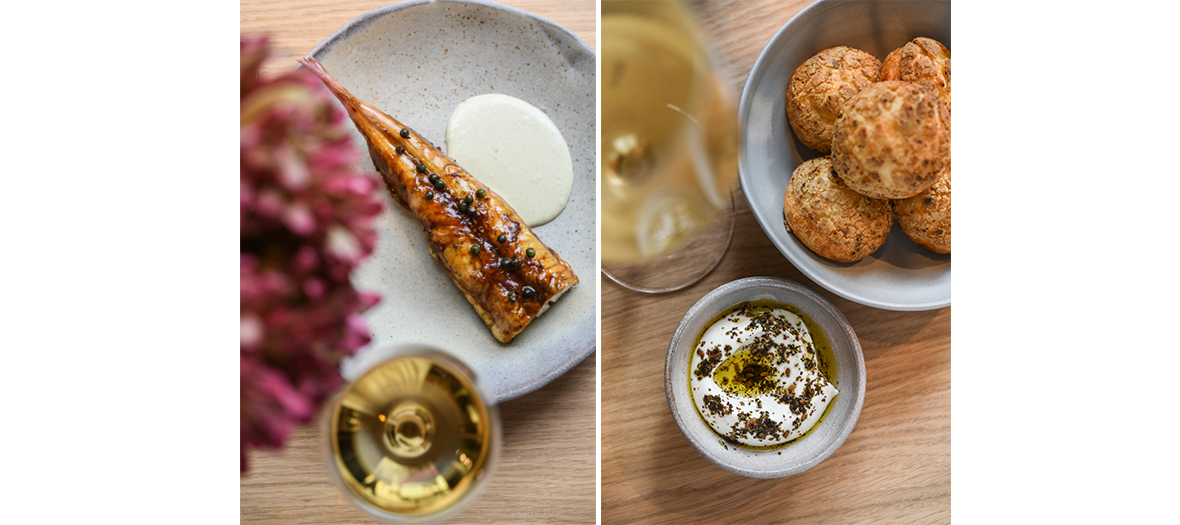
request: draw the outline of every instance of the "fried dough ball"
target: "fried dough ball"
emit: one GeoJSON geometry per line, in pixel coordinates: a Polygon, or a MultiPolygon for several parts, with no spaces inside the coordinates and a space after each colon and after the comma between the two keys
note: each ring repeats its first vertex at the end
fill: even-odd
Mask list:
{"type": "Polygon", "coordinates": [[[913,241],[935,252],[945,254],[951,253],[951,172],[949,162],[947,168],[930,188],[910,198],[891,201],[894,213],[903,232],[913,241]]]}
{"type": "Polygon", "coordinates": [[[951,102],[951,60],[950,51],[938,41],[924,37],[918,37],[890,53],[882,63],[880,80],[898,80],[914,82],[934,89],[950,111],[951,102]]]}
{"type": "Polygon", "coordinates": [[[881,63],[875,56],[854,48],[840,46],[823,50],[800,65],[792,75],[787,88],[786,107],[789,122],[797,137],[809,148],[825,155],[831,151],[832,127],[844,103],[855,94],[878,80],[881,63]]]}
{"type": "Polygon", "coordinates": [[[884,244],[892,226],[893,219],[889,200],[869,198],[850,189],[837,177],[831,166],[830,157],[821,157],[804,162],[793,173],[784,196],[784,224],[801,242],[818,255],[840,262],[855,262],[871,254],[884,244]]]}
{"type": "Polygon", "coordinates": [[[915,83],[900,81],[881,81],[863,90],[848,101],[835,125],[832,146],[832,163],[838,175],[850,188],[869,197],[895,199],[911,197],[930,187],[949,162],[950,150],[950,129],[949,112],[933,90],[915,83]]]}

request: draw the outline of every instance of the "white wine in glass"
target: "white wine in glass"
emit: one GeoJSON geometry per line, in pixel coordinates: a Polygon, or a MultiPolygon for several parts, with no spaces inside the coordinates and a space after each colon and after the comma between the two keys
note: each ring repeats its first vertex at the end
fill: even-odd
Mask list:
{"type": "Polygon", "coordinates": [[[712,56],[688,6],[680,2],[641,0],[609,0],[602,2],[602,138],[601,142],[602,182],[602,262],[604,275],[625,287],[644,292],[674,291],[696,282],[715,267],[727,249],[732,232],[732,193],[737,181],[737,145],[736,100],[720,64],[712,56]]]}
{"type": "Polygon", "coordinates": [[[497,415],[478,389],[471,372],[461,363],[438,351],[416,348],[374,366],[334,395],[325,414],[330,470],[348,497],[361,508],[382,521],[398,523],[440,522],[458,512],[475,497],[494,463],[499,440],[497,415]]]}

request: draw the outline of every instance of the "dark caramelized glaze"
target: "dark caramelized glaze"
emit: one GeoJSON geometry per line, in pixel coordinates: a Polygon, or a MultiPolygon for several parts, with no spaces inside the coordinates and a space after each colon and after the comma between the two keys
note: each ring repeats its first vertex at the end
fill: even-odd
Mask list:
{"type": "Polygon", "coordinates": [[[356,98],[326,72],[314,59],[306,58],[299,61],[314,72],[343,104],[357,128],[367,141],[372,159],[396,200],[416,215],[427,233],[431,254],[444,268],[498,340],[508,343],[540,314],[548,303],[579,280],[571,268],[560,256],[541,241],[501,197],[473,177],[416,132],[369,104],[356,98]],[[431,174],[439,175],[442,184],[432,183],[431,174]],[[475,197],[479,189],[487,192],[483,198],[475,197]],[[497,242],[500,234],[506,235],[506,243],[497,242]],[[474,198],[469,206],[463,202],[466,196],[474,198]],[[536,254],[531,258],[525,254],[532,247],[536,254]],[[425,199],[426,192],[433,192],[433,199],[425,199]],[[530,294],[523,293],[526,286],[534,291],[530,294]]]}

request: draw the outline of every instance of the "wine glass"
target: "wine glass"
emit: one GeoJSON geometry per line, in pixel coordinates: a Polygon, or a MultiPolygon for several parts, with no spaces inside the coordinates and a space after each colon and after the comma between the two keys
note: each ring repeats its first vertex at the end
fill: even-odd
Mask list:
{"type": "Polygon", "coordinates": [[[693,284],[714,268],[727,250],[733,232],[733,192],[737,179],[737,138],[736,97],[728,87],[723,65],[714,59],[689,9],[682,2],[638,0],[604,0],[601,17],[602,163],[602,271],[608,278],[623,286],[640,292],[669,292],[693,284]]]}
{"type": "Polygon", "coordinates": [[[496,409],[482,393],[471,370],[457,359],[437,349],[416,345],[372,349],[364,354],[363,361],[345,364],[344,376],[357,375],[326,403],[323,424],[330,473],[349,500],[376,519],[389,523],[437,523],[454,516],[476,498],[496,464],[500,442],[500,425],[496,409]]]}

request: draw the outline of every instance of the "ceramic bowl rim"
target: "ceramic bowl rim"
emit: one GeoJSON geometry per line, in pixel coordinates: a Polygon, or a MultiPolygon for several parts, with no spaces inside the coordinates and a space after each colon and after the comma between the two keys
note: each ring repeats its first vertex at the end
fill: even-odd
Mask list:
{"type": "MultiPolygon", "coordinates": [[[[741,90],[738,107],[738,127],[740,131],[738,164],[739,172],[739,184],[744,194],[754,190],[748,180],[753,170],[750,165],[753,161],[748,158],[748,133],[744,132],[750,125],[750,116],[756,85],[768,63],[775,60],[774,51],[790,38],[793,31],[806,22],[824,12],[859,2],[861,0],[817,0],[798,12],[779,28],[761,49],[748,74],[741,90]]],[[[918,302],[870,297],[855,290],[847,289],[832,282],[823,274],[804,261],[796,261],[782,242],[768,233],[769,238],[778,250],[793,266],[818,285],[844,298],[867,306],[894,311],[923,311],[940,309],[951,305],[951,293],[949,288],[945,297],[918,302]]],[[[754,216],[762,229],[767,232],[773,227],[781,227],[781,223],[767,224],[767,219],[755,211],[754,216]]],[[[938,0],[949,4],[950,0],[938,0]]]]}
{"type": "Polygon", "coordinates": [[[514,7],[486,0],[407,0],[369,11],[360,15],[346,24],[312,49],[307,56],[312,57],[317,56],[320,52],[333,46],[342,38],[353,31],[358,30],[370,24],[381,17],[399,11],[425,5],[444,4],[457,4],[484,7],[531,19],[558,31],[577,42],[583,49],[582,50],[596,56],[595,51],[573,32],[554,22],[545,18],[514,7]]]}
{"type": "MultiPolygon", "coordinates": [[[[354,18],[314,47],[306,56],[312,58],[322,56],[338,44],[359,31],[391,14],[405,10],[432,6],[437,7],[448,5],[485,8],[539,24],[543,32],[559,34],[575,47],[570,51],[597,58],[595,50],[573,32],[550,20],[518,8],[486,0],[406,0],[401,2],[368,11],[354,18]]],[[[485,384],[489,386],[489,399],[498,404],[533,392],[549,384],[592,356],[597,350],[597,332],[593,330],[594,322],[590,318],[585,347],[570,353],[565,360],[524,381],[503,385],[497,384],[485,378],[485,384]]],[[[373,350],[375,346],[362,351],[373,350]]],[[[304,67],[298,64],[295,69],[304,67]]],[[[364,151],[363,156],[367,157],[368,153],[364,151]]]]}
{"type": "Polygon", "coordinates": [[[779,478],[803,472],[817,465],[836,451],[852,432],[862,410],[867,380],[863,353],[858,339],[843,313],[827,299],[804,285],[782,278],[761,276],[735,280],[715,288],[695,303],[682,318],[670,341],[665,362],[665,393],[669,408],[682,435],[697,452],[718,467],[739,475],[757,478],[779,478]],[[827,446],[800,462],[774,466],[770,468],[751,468],[742,465],[737,460],[744,449],[724,447],[720,452],[695,440],[687,425],[698,425],[712,432],[700,417],[692,423],[684,421],[679,414],[677,406],[679,401],[674,393],[674,384],[684,380],[684,370],[674,370],[673,363],[678,352],[689,352],[698,334],[686,333],[691,322],[703,316],[711,318],[737,303],[754,298],[724,299],[735,293],[764,288],[801,296],[819,305],[819,311],[804,310],[809,316],[827,315],[843,329],[840,333],[827,333],[834,351],[840,352],[835,339],[839,337],[845,340],[854,365],[854,370],[840,369],[838,376],[842,382],[851,375],[855,392],[853,404],[835,436],[827,446]]]}

